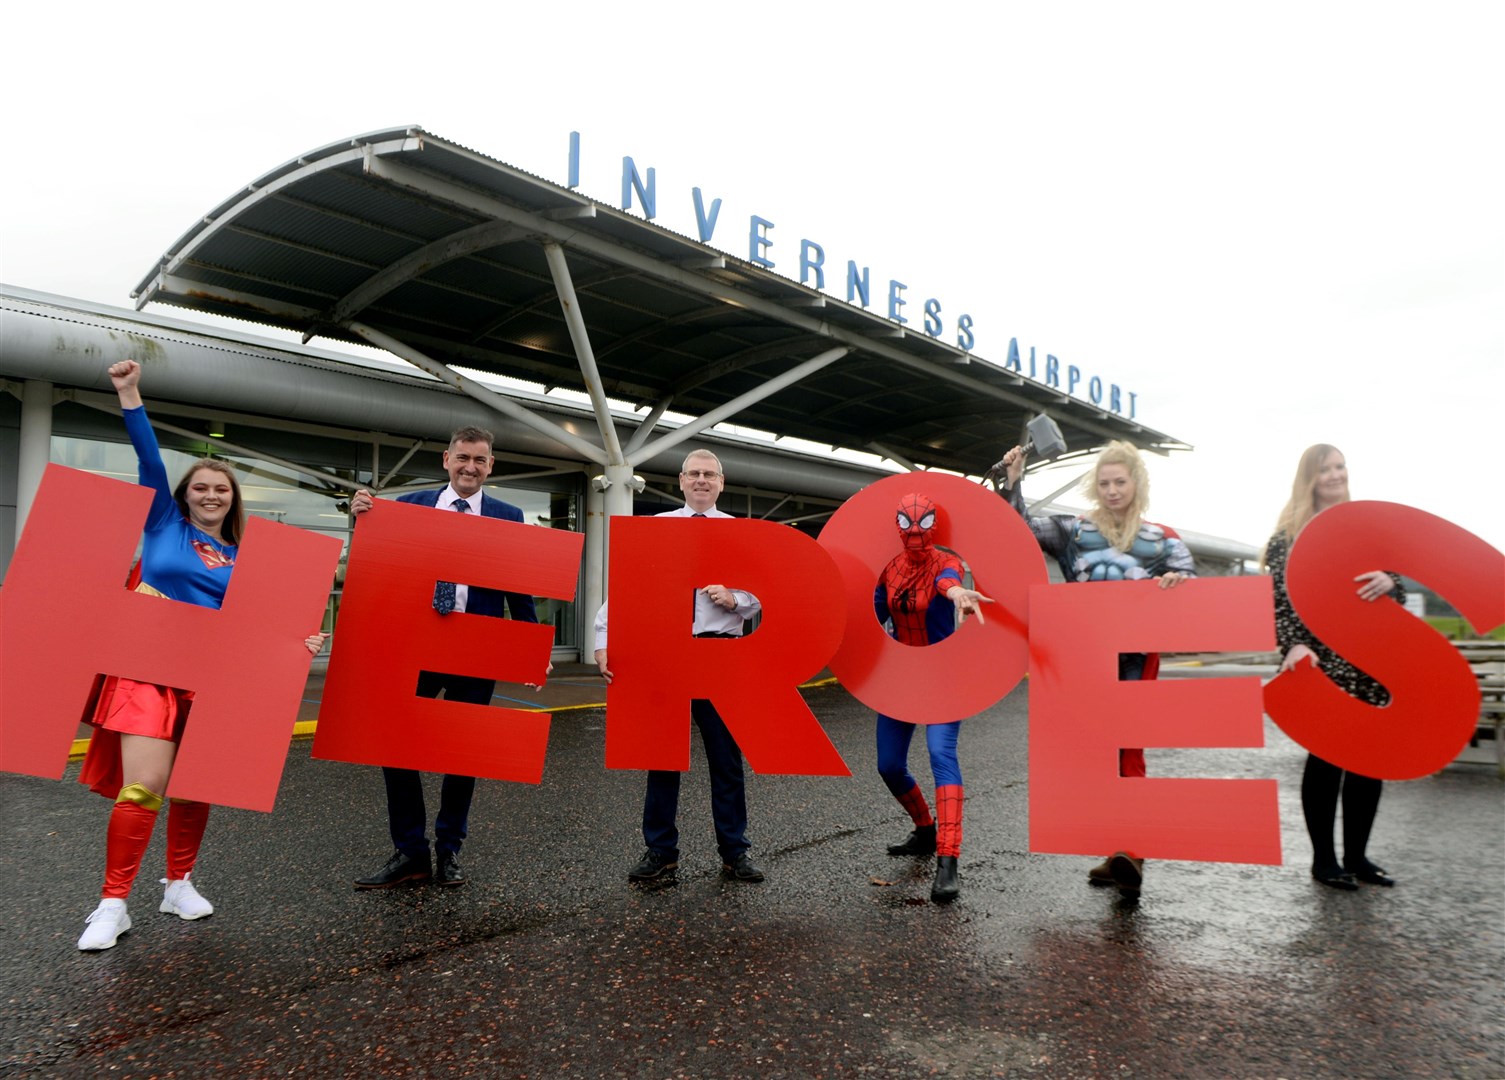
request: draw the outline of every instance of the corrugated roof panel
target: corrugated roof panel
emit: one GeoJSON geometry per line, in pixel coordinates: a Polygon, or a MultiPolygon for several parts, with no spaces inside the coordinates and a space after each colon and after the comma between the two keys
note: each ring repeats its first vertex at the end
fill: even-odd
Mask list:
{"type": "MultiPolygon", "coordinates": [[[[1076,447],[1123,436],[1141,445],[1176,446],[1175,440],[1009,372],[889,320],[473,151],[414,129],[394,129],[328,145],[273,170],[213,211],[210,224],[195,224],[166,254],[176,276],[143,280],[140,297],[306,330],[353,294],[364,302],[338,309],[447,363],[563,386],[580,386],[582,379],[544,251],[546,242],[563,248],[604,383],[612,393],[644,403],[671,395],[675,410],[695,414],[722,404],[837,344],[854,350],[848,356],[738,414],[737,424],[862,449],[875,438],[930,465],[973,470],[1021,431],[1029,414],[1046,409],[1076,447]]],[[[319,332],[349,338],[347,328],[319,326],[319,332]]]]}

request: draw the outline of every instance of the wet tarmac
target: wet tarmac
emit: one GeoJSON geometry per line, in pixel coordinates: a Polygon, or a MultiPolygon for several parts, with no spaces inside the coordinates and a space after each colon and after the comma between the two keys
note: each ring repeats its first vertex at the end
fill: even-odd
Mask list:
{"type": "MultiPolygon", "coordinates": [[[[350,882],[389,855],[379,770],[309,759],[309,742],[294,742],[275,814],[215,810],[195,879],[218,911],[193,924],[160,913],[161,828],[130,904],[135,926],[111,951],[81,955],[74,944],[97,897],[108,805],[76,784],[0,775],[0,908],[6,923],[0,966],[0,1078],[41,1076],[948,1077],[1505,1077],[1505,786],[1488,765],[1457,765],[1432,778],[1386,786],[1371,854],[1400,884],[1339,894],[1311,881],[1297,788],[1304,753],[1269,723],[1264,750],[1151,751],[1151,774],[1278,778],[1286,867],[1151,862],[1139,903],[1086,884],[1087,858],[1027,854],[1026,688],[965,725],[960,751],[968,792],[960,900],[946,908],[929,903],[930,865],[883,853],[909,826],[875,775],[872,714],[834,685],[806,696],[854,773],[850,779],[749,778],[750,838],[768,881],[750,886],[720,879],[699,744],[681,801],[682,862],[676,886],[652,890],[629,886],[624,873],[640,853],[641,775],[604,770],[604,712],[583,706],[556,713],[544,782],[536,787],[483,781],[475,799],[465,887],[356,892],[350,882]]],[[[558,708],[600,701],[600,683],[579,668],[560,671],[544,702],[558,708]]],[[[919,746],[911,759],[929,789],[919,746]]]]}

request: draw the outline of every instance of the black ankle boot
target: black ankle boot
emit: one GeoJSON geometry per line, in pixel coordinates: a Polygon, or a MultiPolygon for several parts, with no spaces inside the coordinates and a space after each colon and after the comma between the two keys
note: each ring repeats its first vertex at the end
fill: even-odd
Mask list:
{"type": "Polygon", "coordinates": [[[925,826],[917,826],[903,843],[888,845],[887,852],[892,856],[926,856],[934,853],[936,849],[936,826],[933,824],[925,826]]]}
{"type": "Polygon", "coordinates": [[[959,896],[958,861],[956,856],[942,856],[937,858],[935,878],[931,893],[931,900],[936,903],[949,903],[959,896]]]}

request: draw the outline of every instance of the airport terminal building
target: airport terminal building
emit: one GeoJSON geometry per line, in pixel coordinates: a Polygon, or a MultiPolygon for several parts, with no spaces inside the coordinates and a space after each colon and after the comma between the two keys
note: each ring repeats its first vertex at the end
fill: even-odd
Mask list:
{"type": "MultiPolygon", "coordinates": [[[[4,572],[44,467],[51,462],[134,481],[135,466],[105,369],[128,356],[144,364],[143,392],[172,476],[191,459],[211,452],[239,465],[249,513],[349,539],[349,495],[362,486],[386,494],[445,482],[439,459],[452,429],[469,423],[497,432],[489,492],[521,507],[530,523],[584,533],[585,552],[576,602],[542,604],[560,658],[589,654],[589,621],[604,595],[610,516],[668,510],[680,503],[675,474],[687,450],[708,445],[722,458],[728,482],[721,508],[814,531],[852,493],[891,471],[924,467],[977,475],[1043,411],[1058,424],[1074,457],[1120,438],[1157,453],[1190,448],[1136,421],[1114,387],[1069,387],[1010,358],[993,364],[904,315],[876,289],[846,302],[759,265],[756,231],[746,260],[656,225],[646,216],[604,203],[411,127],[356,137],[291,159],[199,218],[136,285],[136,311],[0,285],[0,569],[4,572]],[[165,312],[164,304],[301,335],[302,344],[234,323],[230,330],[165,312]],[[342,352],[307,344],[315,338],[379,349],[342,352]]],[[[1216,573],[1258,553],[1183,530],[1195,553],[1216,573]]],[[[630,159],[624,161],[624,206],[649,194],[630,159]]]]}

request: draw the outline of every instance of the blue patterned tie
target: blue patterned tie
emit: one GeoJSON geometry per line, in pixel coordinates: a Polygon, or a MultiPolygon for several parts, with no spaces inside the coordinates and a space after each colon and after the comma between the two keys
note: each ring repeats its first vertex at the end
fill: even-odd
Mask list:
{"type": "MultiPolygon", "coordinates": [[[[441,615],[448,615],[454,611],[456,604],[456,583],[445,581],[437,581],[432,602],[435,610],[441,615]]],[[[457,498],[452,503],[453,511],[461,513],[467,513],[471,510],[465,499],[457,498]]]]}

